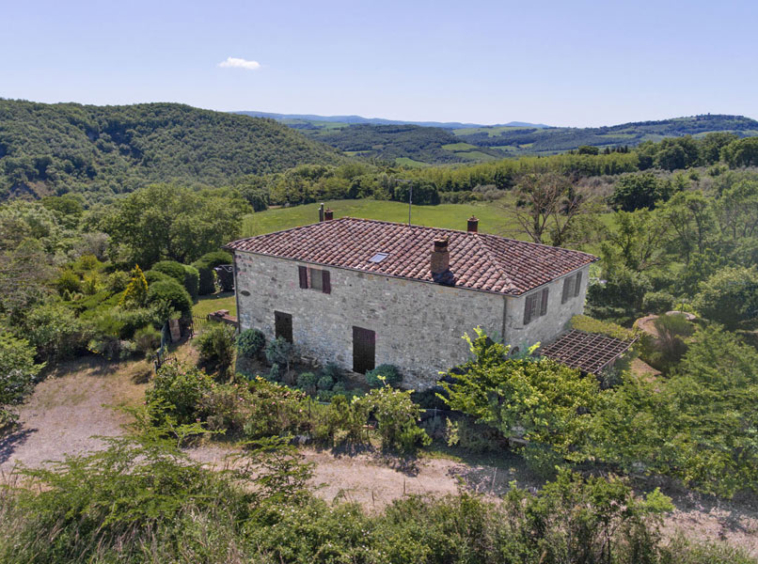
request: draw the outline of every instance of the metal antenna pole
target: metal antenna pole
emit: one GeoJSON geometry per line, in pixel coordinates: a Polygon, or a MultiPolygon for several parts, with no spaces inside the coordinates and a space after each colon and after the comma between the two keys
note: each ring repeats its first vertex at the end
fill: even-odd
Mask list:
{"type": "Polygon", "coordinates": [[[412,201],[413,187],[412,183],[410,187],[409,198],[409,214],[408,222],[409,228],[411,225],[411,219],[412,201]]]}

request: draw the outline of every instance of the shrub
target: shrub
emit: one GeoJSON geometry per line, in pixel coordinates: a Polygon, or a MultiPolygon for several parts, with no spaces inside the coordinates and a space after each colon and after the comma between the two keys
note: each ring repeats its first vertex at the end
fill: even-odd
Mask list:
{"type": "Polygon", "coordinates": [[[45,304],[28,311],[24,323],[25,327],[24,332],[31,345],[36,348],[38,358],[45,361],[50,361],[70,358],[85,349],[90,338],[90,332],[82,321],[68,308],[60,304],[45,304]]]}
{"type": "Polygon", "coordinates": [[[323,376],[317,380],[317,387],[319,390],[323,390],[327,391],[332,389],[334,385],[334,382],[331,377],[327,376],[323,376]]]}
{"type": "Polygon", "coordinates": [[[320,371],[321,375],[330,377],[335,383],[339,383],[343,382],[344,378],[344,372],[342,368],[337,364],[333,362],[328,362],[320,371]]]}
{"type": "Polygon", "coordinates": [[[156,282],[160,281],[171,280],[176,280],[168,275],[157,271],[151,270],[143,274],[148,284],[151,285],[156,282]]]}
{"type": "Polygon", "coordinates": [[[161,342],[161,333],[151,325],[149,325],[135,331],[134,343],[138,351],[148,358],[152,356],[160,346],[161,342]]]}
{"type": "Polygon", "coordinates": [[[4,425],[15,420],[15,414],[7,407],[19,404],[32,390],[34,380],[44,365],[34,363],[34,350],[27,340],[14,338],[6,331],[0,331],[0,379],[0,425],[4,425]]]}
{"type": "Polygon", "coordinates": [[[88,350],[94,354],[101,356],[110,360],[125,360],[135,352],[136,348],[134,344],[130,342],[111,335],[104,334],[95,336],[88,342],[88,350]]]}
{"type": "Polygon", "coordinates": [[[200,355],[200,362],[206,365],[214,367],[223,373],[231,366],[234,359],[235,343],[235,331],[233,327],[225,324],[214,324],[203,332],[196,340],[197,345],[200,355]]]}
{"type": "Polygon", "coordinates": [[[122,292],[126,289],[130,281],[130,277],[128,273],[118,270],[109,275],[106,280],[106,287],[110,294],[114,294],[122,292]]]}
{"type": "Polygon", "coordinates": [[[191,317],[192,307],[192,301],[189,295],[182,285],[175,281],[170,279],[158,281],[150,285],[147,295],[147,303],[157,305],[162,302],[166,304],[183,317],[187,318],[191,317]]]}
{"type": "Polygon", "coordinates": [[[643,339],[643,349],[644,359],[657,369],[667,372],[679,362],[688,349],[685,339],[693,335],[695,328],[693,324],[687,320],[685,316],[680,314],[659,316],[653,323],[658,333],[658,339],[643,339]]]}
{"type": "Polygon", "coordinates": [[[247,422],[244,427],[244,433],[248,439],[277,436],[289,433],[294,434],[299,434],[307,423],[308,412],[307,408],[306,397],[303,392],[289,388],[258,378],[249,384],[250,413],[255,414],[247,422]]]}
{"type": "Polygon", "coordinates": [[[151,269],[152,271],[159,272],[168,276],[169,276],[181,284],[184,284],[185,272],[184,267],[180,262],[166,260],[168,261],[161,261],[154,264],[151,269]]]}
{"type": "Polygon", "coordinates": [[[278,338],[266,344],[265,351],[266,359],[271,364],[277,364],[285,370],[289,370],[289,367],[295,356],[295,350],[294,346],[283,338],[278,338]]]}
{"type": "Polygon", "coordinates": [[[411,391],[399,391],[386,386],[372,390],[369,394],[355,401],[375,416],[378,422],[378,429],[383,448],[396,449],[404,451],[412,451],[418,445],[427,445],[431,443],[429,436],[416,425],[421,413],[420,408],[410,399],[411,391]]]}
{"type": "Polygon", "coordinates": [[[246,359],[259,359],[264,350],[266,343],[266,339],[265,335],[262,331],[255,329],[246,329],[239,334],[237,338],[237,343],[238,353],[246,359]]]}
{"type": "Polygon", "coordinates": [[[396,387],[402,380],[402,376],[396,366],[388,364],[383,364],[367,372],[365,376],[366,381],[370,388],[378,388],[386,385],[387,386],[396,387]]]}
{"type": "Polygon", "coordinates": [[[298,387],[304,391],[309,394],[313,394],[315,392],[317,385],[317,381],[320,381],[314,373],[310,372],[304,372],[299,375],[297,379],[297,383],[298,387]]]}
{"type": "Polygon", "coordinates": [[[71,270],[66,269],[62,271],[55,283],[60,295],[71,294],[77,293],[81,291],[81,284],[79,276],[71,270]]]}
{"type": "Polygon", "coordinates": [[[165,420],[167,414],[176,419],[177,424],[187,424],[194,423],[200,414],[199,409],[202,397],[212,389],[214,383],[211,377],[201,370],[175,362],[162,365],[156,376],[153,387],[146,392],[146,403],[150,414],[154,421],[161,422],[165,420]]]}
{"type": "Polygon", "coordinates": [[[672,310],[675,302],[675,297],[669,293],[662,291],[656,292],[648,292],[644,295],[642,305],[644,313],[659,314],[672,310]]]}
{"type": "Polygon", "coordinates": [[[198,260],[191,265],[198,271],[199,278],[198,293],[201,296],[213,294],[216,290],[215,281],[215,271],[206,263],[201,260],[198,260]]]}
{"type": "Polygon", "coordinates": [[[285,371],[281,368],[279,364],[273,363],[270,368],[269,373],[265,376],[266,380],[273,383],[277,383],[281,382],[285,371]]]}
{"type": "Polygon", "coordinates": [[[335,395],[335,394],[332,390],[319,389],[316,395],[316,399],[320,402],[331,402],[335,395]]]}
{"type": "Polygon", "coordinates": [[[143,307],[148,298],[148,283],[142,271],[137,264],[131,272],[131,279],[119,303],[125,307],[143,307]]]}
{"type": "Polygon", "coordinates": [[[222,264],[231,264],[234,260],[230,253],[222,251],[218,251],[205,254],[192,265],[199,271],[199,295],[208,295],[214,293],[216,289],[215,283],[216,277],[215,273],[213,269],[222,264]]]}
{"type": "Polygon", "coordinates": [[[696,297],[694,304],[697,310],[706,318],[722,324],[727,328],[733,330],[739,328],[752,329],[758,324],[758,269],[754,266],[750,268],[742,267],[727,267],[718,271],[700,284],[700,291],[696,297]]]}
{"type": "Polygon", "coordinates": [[[188,292],[193,300],[196,300],[199,294],[199,271],[195,267],[188,265],[183,265],[185,273],[183,284],[185,288],[188,292]]]}

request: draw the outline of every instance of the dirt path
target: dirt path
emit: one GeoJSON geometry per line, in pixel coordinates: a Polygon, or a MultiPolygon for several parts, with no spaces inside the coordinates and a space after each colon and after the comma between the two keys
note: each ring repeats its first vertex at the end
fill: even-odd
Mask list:
{"type": "MultiPolygon", "coordinates": [[[[116,436],[122,432],[121,427],[127,416],[104,405],[134,405],[142,402],[147,385],[144,377],[151,372],[147,363],[107,363],[91,358],[60,366],[60,376],[53,375],[38,385],[30,401],[19,410],[20,424],[16,431],[0,439],[0,471],[7,475],[19,462],[32,467],[41,465],[47,460],[61,460],[65,454],[79,454],[101,448],[103,443],[92,435],[116,436]]],[[[514,480],[522,487],[536,487],[520,457],[506,454],[495,458],[473,457],[458,459],[447,456],[427,456],[411,463],[374,453],[342,453],[306,448],[302,450],[306,460],[315,464],[315,474],[312,483],[316,494],[326,500],[342,500],[358,502],[370,511],[379,511],[394,500],[410,494],[442,495],[453,494],[463,489],[492,497],[502,496],[514,480]]],[[[664,493],[672,497],[677,510],[666,518],[665,530],[668,535],[682,534],[712,542],[722,541],[747,550],[758,558],[758,503],[754,496],[728,501],[718,501],[683,490],[664,489],[664,493]]],[[[215,444],[191,450],[190,455],[196,460],[213,465],[223,465],[230,448],[215,444]]]]}

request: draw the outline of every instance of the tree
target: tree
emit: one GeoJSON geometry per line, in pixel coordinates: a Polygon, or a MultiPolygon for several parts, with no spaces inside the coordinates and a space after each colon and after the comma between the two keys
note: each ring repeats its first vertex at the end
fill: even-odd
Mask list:
{"type": "Polygon", "coordinates": [[[655,207],[657,201],[663,199],[665,200],[667,196],[663,183],[652,173],[646,173],[642,174],[634,174],[622,176],[617,182],[614,188],[614,192],[610,199],[610,203],[615,209],[619,209],[625,211],[633,211],[642,208],[647,208],[651,209],[655,207]]]}
{"type": "Polygon", "coordinates": [[[249,206],[236,191],[229,189],[195,191],[185,188],[164,184],[155,185],[136,191],[120,201],[106,225],[106,230],[112,237],[115,244],[124,246],[132,261],[147,266],[166,258],[185,264],[195,260],[207,252],[215,251],[224,244],[238,236],[241,225],[242,216],[250,210],[249,206]]]}
{"type": "Polygon", "coordinates": [[[575,187],[567,176],[555,173],[542,173],[540,174],[528,174],[521,177],[516,187],[516,192],[519,200],[515,208],[509,209],[519,226],[519,232],[526,234],[536,243],[560,246],[572,243],[576,244],[589,242],[598,227],[595,221],[596,205],[581,188],[575,187]]]}
{"type": "Polygon", "coordinates": [[[453,381],[442,384],[447,394],[446,402],[452,409],[460,411],[500,430],[505,437],[519,438],[546,446],[555,454],[577,463],[586,457],[579,448],[584,441],[591,422],[591,413],[603,394],[596,378],[584,378],[579,371],[546,359],[535,360],[528,358],[508,359],[509,347],[493,342],[478,328],[475,339],[468,339],[474,360],[463,365],[461,373],[450,373],[446,376],[453,381]]]}
{"type": "Polygon", "coordinates": [[[661,213],[671,227],[671,232],[673,236],[671,240],[672,250],[678,254],[684,254],[686,263],[689,262],[691,254],[695,252],[703,253],[715,226],[710,202],[701,192],[680,192],[661,208],[661,213]]]}
{"type": "Polygon", "coordinates": [[[34,379],[45,365],[34,363],[35,350],[26,340],[13,337],[8,330],[3,329],[0,333],[0,424],[4,425],[14,420],[15,416],[8,408],[19,403],[31,392],[34,379]]]}
{"type": "Polygon", "coordinates": [[[669,227],[658,212],[645,209],[640,209],[633,212],[618,211],[614,216],[615,229],[611,230],[606,239],[601,245],[601,250],[605,272],[610,273],[616,264],[622,264],[627,268],[634,271],[643,271],[660,264],[663,259],[662,255],[669,227]]]}
{"type": "Polygon", "coordinates": [[[742,267],[727,267],[718,271],[700,285],[700,290],[695,299],[695,307],[705,318],[718,322],[731,329],[742,328],[752,328],[758,325],[758,270],[755,266],[750,268],[742,267]]]}
{"type": "Polygon", "coordinates": [[[752,137],[737,140],[724,147],[722,153],[724,160],[728,163],[730,167],[735,168],[753,166],[758,166],[758,138],[752,137]]]}

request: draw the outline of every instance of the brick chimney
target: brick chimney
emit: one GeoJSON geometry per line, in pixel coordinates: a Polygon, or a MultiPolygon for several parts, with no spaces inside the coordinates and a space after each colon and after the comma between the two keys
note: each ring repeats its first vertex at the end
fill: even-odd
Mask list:
{"type": "Polygon", "coordinates": [[[431,254],[431,263],[430,268],[433,280],[438,283],[445,285],[455,285],[455,280],[454,276],[449,267],[449,263],[450,259],[448,247],[448,238],[441,238],[434,241],[434,248],[431,254]]]}
{"type": "Polygon", "coordinates": [[[477,233],[478,231],[478,224],[479,220],[473,215],[468,219],[467,226],[467,231],[470,233],[477,233]]]}
{"type": "Polygon", "coordinates": [[[326,209],[324,214],[325,216],[325,221],[328,221],[333,220],[333,210],[329,209],[326,209]]]}

